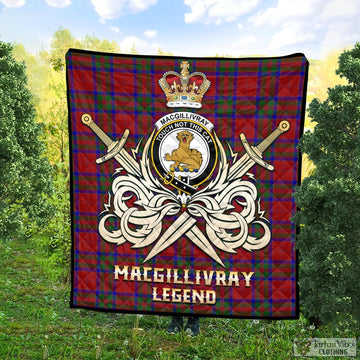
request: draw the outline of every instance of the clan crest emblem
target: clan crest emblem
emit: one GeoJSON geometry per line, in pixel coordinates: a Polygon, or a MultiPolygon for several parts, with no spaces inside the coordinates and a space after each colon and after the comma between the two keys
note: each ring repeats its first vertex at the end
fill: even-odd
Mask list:
{"type": "Polygon", "coordinates": [[[165,184],[171,185],[180,191],[190,195],[195,193],[198,186],[208,180],[214,171],[217,163],[217,147],[212,134],[213,126],[208,120],[201,116],[192,113],[182,112],[177,112],[166,116],[157,121],[155,125],[158,130],[154,137],[151,155],[154,168],[165,184]]]}
{"type": "MultiPolygon", "coordinates": [[[[211,121],[196,112],[175,111],[155,120],[154,129],[148,138],[140,140],[136,149],[132,149],[131,154],[123,148],[131,131],[126,130],[120,140],[114,141],[94,122],[90,114],[83,114],[81,118],[84,125],[88,126],[107,147],[107,153],[95,161],[100,164],[113,158],[120,164],[120,168],[116,169],[115,176],[104,211],[99,216],[98,231],[103,240],[118,245],[129,241],[134,249],[152,246],[143,263],[147,262],[170,246],[184,235],[208,256],[219,264],[225,266],[220,256],[222,252],[235,254],[239,247],[251,252],[265,248],[271,240],[271,226],[264,213],[253,176],[247,173],[255,165],[260,166],[269,171],[274,171],[274,166],[264,161],[263,154],[290,126],[289,122],[284,120],[259,144],[253,146],[248,143],[245,134],[239,134],[245,153],[239,158],[230,145],[219,139],[211,121]],[[163,228],[164,219],[171,217],[175,219],[169,227],[163,228]],[[262,229],[257,234],[252,228],[262,229]],[[201,220],[203,228],[197,224],[201,220]],[[109,227],[110,222],[117,225],[109,227]],[[227,158],[230,151],[231,159],[227,158]]],[[[166,95],[167,107],[201,109],[203,98],[211,84],[204,73],[200,72],[189,73],[190,61],[182,61],[180,74],[174,71],[167,71],[159,81],[159,85],[166,95]]]]}

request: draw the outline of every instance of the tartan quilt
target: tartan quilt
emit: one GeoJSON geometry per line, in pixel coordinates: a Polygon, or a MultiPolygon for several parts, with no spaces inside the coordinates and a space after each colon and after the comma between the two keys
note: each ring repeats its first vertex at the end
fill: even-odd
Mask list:
{"type": "Polygon", "coordinates": [[[71,169],[72,253],[71,307],[105,311],[156,314],[195,314],[203,316],[282,319],[297,318],[299,314],[297,275],[298,263],[294,240],[297,228],[290,220],[296,209],[292,193],[300,178],[300,156],[297,149],[298,140],[303,131],[308,63],[304,55],[299,53],[280,57],[256,58],[200,58],[112,54],[70,49],[66,57],[71,169]]]}

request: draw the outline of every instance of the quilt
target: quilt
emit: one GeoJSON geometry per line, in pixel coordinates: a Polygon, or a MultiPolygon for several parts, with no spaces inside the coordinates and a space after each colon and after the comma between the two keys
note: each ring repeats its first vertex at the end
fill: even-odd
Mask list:
{"type": "Polygon", "coordinates": [[[299,317],[298,278],[298,261],[295,246],[296,227],[290,220],[296,209],[292,193],[299,180],[301,159],[296,146],[303,130],[308,69],[308,62],[302,53],[276,57],[232,58],[208,58],[112,54],[70,49],[66,57],[67,90],[69,119],[71,183],[72,251],[71,307],[105,311],[167,315],[174,314],[245,318],[290,319],[299,317]]]}

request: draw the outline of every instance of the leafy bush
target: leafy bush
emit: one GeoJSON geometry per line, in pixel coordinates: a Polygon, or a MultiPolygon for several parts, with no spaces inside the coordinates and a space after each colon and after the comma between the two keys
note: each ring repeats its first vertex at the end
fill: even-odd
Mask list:
{"type": "Polygon", "coordinates": [[[70,278],[71,244],[70,204],[69,178],[60,173],[54,178],[54,184],[56,189],[49,201],[55,210],[55,213],[49,221],[41,236],[40,236],[35,239],[48,256],[43,259],[42,265],[48,274],[55,280],[61,279],[64,282],[68,282],[70,278]]]}
{"type": "Polygon", "coordinates": [[[328,97],[322,104],[314,98],[309,107],[309,115],[316,124],[313,132],[306,132],[300,143],[300,149],[306,154],[316,167],[311,176],[305,179],[295,192],[295,199],[300,210],[293,219],[300,227],[297,243],[301,259],[300,276],[300,290],[302,311],[306,317],[316,323],[332,323],[338,326],[356,326],[360,320],[360,284],[357,271],[360,260],[360,115],[360,43],[356,43],[352,50],[343,52],[339,58],[339,67],[336,73],[347,80],[348,84],[328,89],[328,97]]]}
{"type": "Polygon", "coordinates": [[[52,191],[52,168],[48,161],[43,155],[45,148],[43,142],[39,139],[41,132],[41,125],[35,122],[35,111],[31,94],[27,88],[27,80],[24,64],[15,60],[12,54],[12,45],[0,42],[0,239],[13,238],[17,236],[23,236],[26,229],[26,218],[29,224],[34,223],[44,225],[51,214],[50,207],[46,200],[52,191]]]}

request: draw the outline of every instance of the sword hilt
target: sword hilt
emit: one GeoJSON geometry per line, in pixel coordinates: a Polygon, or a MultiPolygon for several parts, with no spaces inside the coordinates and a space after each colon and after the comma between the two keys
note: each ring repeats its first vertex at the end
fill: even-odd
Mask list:
{"type": "Polygon", "coordinates": [[[243,145],[246,152],[253,161],[266,169],[270,171],[274,171],[274,166],[265,162],[262,158],[263,154],[280,135],[285,132],[289,130],[291,124],[286,120],[282,120],[279,124],[277,128],[258,145],[256,147],[249,145],[244,134],[240,134],[240,139],[243,145]]]}
{"type": "Polygon", "coordinates": [[[100,164],[107,161],[111,159],[121,152],[122,149],[125,144],[130,132],[127,128],[123,134],[122,138],[118,141],[114,141],[108,148],[108,153],[97,159],[96,160],[96,164],[100,164]]]}
{"type": "Polygon", "coordinates": [[[81,116],[81,120],[83,124],[91,128],[91,129],[107,147],[107,154],[104,155],[97,159],[95,163],[100,164],[109,160],[113,158],[122,151],[123,148],[130,133],[128,129],[125,130],[122,137],[120,141],[114,141],[94,122],[90,114],[85,113],[81,116]]]}
{"type": "Polygon", "coordinates": [[[277,138],[282,134],[290,129],[290,125],[289,121],[285,120],[284,120],[279,123],[279,124],[277,128],[268,136],[258,145],[256,147],[257,150],[262,154],[270,147],[272,143],[274,143],[277,138]]]}
{"type": "Polygon", "coordinates": [[[114,141],[94,122],[90,114],[84,113],[81,117],[81,119],[82,123],[90,128],[106,146],[108,149],[114,141]]]}
{"type": "Polygon", "coordinates": [[[247,140],[244,134],[240,133],[240,139],[246,152],[250,158],[252,160],[256,163],[270,171],[274,171],[274,166],[270,164],[269,164],[262,159],[262,154],[257,148],[250,145],[247,140]]]}

